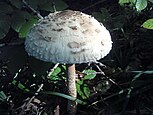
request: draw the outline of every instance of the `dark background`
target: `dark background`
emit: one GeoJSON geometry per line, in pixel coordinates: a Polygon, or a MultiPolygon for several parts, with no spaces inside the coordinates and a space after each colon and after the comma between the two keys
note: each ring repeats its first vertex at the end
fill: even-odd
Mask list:
{"type": "Polygon", "coordinates": [[[44,84],[42,91],[51,92],[53,91],[63,93],[65,92],[66,77],[65,72],[65,65],[59,65],[51,76],[47,76],[47,72],[55,65],[53,64],[40,61],[28,56],[24,49],[24,40],[27,34],[27,33],[34,23],[37,23],[38,19],[37,13],[32,11],[31,8],[38,12],[43,16],[47,16],[51,12],[53,12],[53,5],[55,5],[56,10],[63,10],[67,9],[76,10],[92,15],[99,21],[103,23],[106,28],[110,31],[112,37],[113,45],[111,52],[103,59],[98,61],[106,65],[106,67],[100,67],[102,71],[98,70],[94,64],[91,64],[90,67],[86,64],[77,65],[78,74],[83,77],[87,74],[84,71],[92,67],[95,72],[106,73],[104,74],[95,74],[91,80],[89,79],[78,78],[78,83],[82,84],[77,86],[78,94],[78,99],[85,101],[88,104],[84,105],[79,104],[77,114],[84,115],[151,115],[153,112],[153,41],[153,30],[144,28],[143,23],[147,20],[153,17],[153,5],[152,0],[137,0],[141,3],[137,3],[123,0],[53,0],[55,1],[47,0],[26,0],[30,7],[24,4],[22,0],[1,0],[0,3],[0,115],[19,115],[21,112],[26,115],[34,115],[38,114],[47,115],[52,115],[55,111],[57,106],[60,105],[60,112],[64,115],[66,108],[67,99],[57,96],[41,93],[35,96],[28,106],[25,104],[34,96],[34,92],[38,90],[41,84],[44,84]],[[145,1],[147,1],[147,5],[145,7],[145,1]]]}

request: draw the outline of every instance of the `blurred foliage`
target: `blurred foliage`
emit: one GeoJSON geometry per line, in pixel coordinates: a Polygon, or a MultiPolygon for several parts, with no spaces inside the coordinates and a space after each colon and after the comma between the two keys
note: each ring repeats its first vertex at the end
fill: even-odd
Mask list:
{"type": "MultiPolygon", "coordinates": [[[[100,66],[97,68],[93,63],[89,66],[86,64],[81,64],[76,66],[77,70],[77,82],[78,102],[81,103],[85,101],[86,105],[79,104],[77,114],[86,115],[149,115],[153,114],[153,39],[152,35],[153,31],[153,0],[76,0],[45,0],[41,1],[35,0],[25,0],[33,9],[40,13],[43,17],[54,11],[54,4],[57,10],[71,9],[78,10],[90,14],[95,17],[98,21],[102,22],[111,33],[113,44],[112,50],[108,56],[99,61],[107,66],[100,66]]],[[[43,62],[27,55],[24,49],[24,39],[29,30],[39,19],[37,15],[20,0],[1,0],[0,3],[0,114],[5,115],[12,115],[10,114],[18,115],[29,100],[34,96],[36,97],[29,103],[30,107],[25,109],[23,114],[27,115],[28,114],[35,115],[40,113],[43,115],[48,114],[53,114],[57,106],[60,105],[61,114],[65,115],[65,107],[67,103],[67,99],[73,99],[66,95],[66,75],[65,71],[66,69],[65,65],[60,65],[52,70],[55,64],[43,62]],[[41,84],[45,84],[42,89],[44,93],[41,93],[34,95],[36,91],[40,88],[41,84]]]]}
{"type": "MultiPolygon", "coordinates": [[[[0,39],[4,38],[8,32],[10,28],[13,28],[15,31],[19,33],[19,37],[25,37],[27,33],[32,26],[33,24],[37,23],[38,18],[35,16],[37,15],[30,11],[29,10],[26,5],[21,1],[23,0],[7,0],[5,1],[0,1],[0,39]]],[[[48,0],[43,0],[43,2],[41,2],[37,0],[27,0],[26,2],[34,9],[37,11],[42,11],[40,10],[53,12],[54,10],[52,6],[53,2],[54,1],[48,0]]],[[[57,0],[53,3],[56,4],[56,10],[59,11],[59,10],[63,10],[68,7],[66,3],[63,1],[61,0],[57,0]]]]}

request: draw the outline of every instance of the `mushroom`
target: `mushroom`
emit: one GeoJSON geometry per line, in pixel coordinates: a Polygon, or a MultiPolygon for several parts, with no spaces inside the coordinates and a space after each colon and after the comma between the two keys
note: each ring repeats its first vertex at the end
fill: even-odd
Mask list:
{"type": "MultiPolygon", "coordinates": [[[[38,59],[48,62],[59,63],[66,64],[67,69],[68,81],[68,94],[73,97],[77,98],[75,79],[75,64],[85,63],[90,62],[95,62],[100,59],[107,55],[110,51],[112,47],[112,43],[110,34],[108,30],[104,27],[102,23],[100,23],[93,17],[79,11],[66,10],[64,11],[57,11],[53,13],[51,13],[47,16],[42,19],[39,20],[37,24],[32,27],[26,38],[25,43],[25,48],[29,55],[33,56],[38,59]]],[[[68,101],[68,108],[69,113],[74,115],[76,111],[76,106],[77,106],[76,102],[68,101]]]]}

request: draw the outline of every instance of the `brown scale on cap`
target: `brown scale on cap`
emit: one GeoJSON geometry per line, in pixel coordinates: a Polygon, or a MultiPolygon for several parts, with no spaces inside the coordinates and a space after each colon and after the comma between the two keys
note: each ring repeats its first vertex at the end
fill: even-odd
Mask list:
{"type": "Polygon", "coordinates": [[[43,33],[44,29],[42,28],[38,28],[38,30],[37,28],[38,32],[43,33]]]}
{"type": "Polygon", "coordinates": [[[44,37],[44,41],[45,40],[49,42],[52,41],[50,42],[55,42],[57,40],[55,38],[48,36],[49,37],[44,37]]]}
{"type": "Polygon", "coordinates": [[[64,22],[56,23],[57,27],[58,26],[64,25],[66,22],[62,21],[64,22]]]}
{"type": "MultiPolygon", "coordinates": [[[[78,11],[66,10],[65,11],[57,13],[55,17],[57,20],[59,18],[65,20],[63,19],[72,18],[70,17],[81,15],[81,12],[78,11]]],[[[73,20],[75,20],[74,18],[73,20]]]]}
{"type": "Polygon", "coordinates": [[[100,33],[100,30],[99,29],[95,29],[95,32],[100,33]]]}
{"type": "Polygon", "coordinates": [[[65,17],[65,16],[68,17],[72,16],[74,13],[74,11],[70,10],[66,10],[62,12],[56,14],[56,18],[65,17]]]}
{"type": "Polygon", "coordinates": [[[71,28],[73,30],[77,30],[77,26],[69,26],[69,28],[71,28]]]}
{"type": "Polygon", "coordinates": [[[87,44],[83,42],[84,43],[80,43],[73,41],[74,42],[70,42],[66,45],[70,48],[79,48],[87,44]]]}
{"type": "Polygon", "coordinates": [[[60,32],[65,29],[61,28],[58,28],[60,29],[52,29],[52,31],[55,31],[60,32]]]}
{"type": "Polygon", "coordinates": [[[78,54],[82,53],[86,51],[86,49],[82,49],[78,51],[70,51],[72,55],[73,54],[78,54]]]}

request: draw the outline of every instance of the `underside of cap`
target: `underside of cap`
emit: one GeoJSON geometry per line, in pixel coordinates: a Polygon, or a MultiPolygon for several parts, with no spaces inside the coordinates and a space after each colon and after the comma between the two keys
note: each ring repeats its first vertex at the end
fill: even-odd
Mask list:
{"type": "Polygon", "coordinates": [[[26,38],[25,43],[25,48],[29,55],[36,57],[38,59],[49,62],[58,63],[66,63],[70,64],[75,63],[80,63],[95,62],[95,61],[100,59],[107,55],[110,51],[112,47],[112,43],[110,34],[108,30],[100,23],[94,18],[89,15],[83,13],[79,11],[66,10],[64,11],[63,11],[51,13],[47,16],[40,20],[37,24],[32,27],[26,38]]]}

